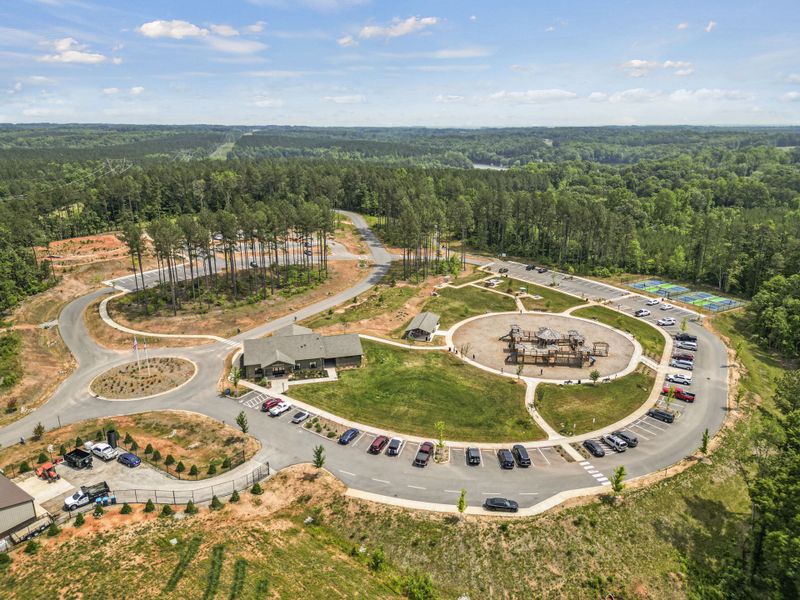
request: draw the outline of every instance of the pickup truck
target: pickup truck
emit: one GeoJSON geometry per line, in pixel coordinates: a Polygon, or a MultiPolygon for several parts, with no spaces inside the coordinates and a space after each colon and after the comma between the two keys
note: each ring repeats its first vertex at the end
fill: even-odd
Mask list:
{"type": "Polygon", "coordinates": [[[83,486],[75,493],[65,498],[64,505],[68,510],[74,510],[79,507],[90,503],[96,499],[109,495],[110,489],[105,481],[102,482],[89,486],[83,486]]]}
{"type": "Polygon", "coordinates": [[[665,386],[662,390],[662,395],[668,395],[671,389],[673,393],[673,397],[679,400],[691,403],[695,401],[696,397],[695,393],[687,391],[679,387],[673,387],[665,386]]]}
{"type": "Polygon", "coordinates": [[[93,457],[90,452],[81,448],[77,448],[64,455],[64,461],[70,466],[76,469],[88,468],[92,468],[93,457]]]}

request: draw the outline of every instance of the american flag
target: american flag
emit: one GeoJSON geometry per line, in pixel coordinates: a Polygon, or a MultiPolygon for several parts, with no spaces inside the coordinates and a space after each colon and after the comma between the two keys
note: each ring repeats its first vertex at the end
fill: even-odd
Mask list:
{"type": "Polygon", "coordinates": [[[138,342],[136,336],[134,336],[133,346],[133,350],[136,351],[138,348],[138,342]]]}

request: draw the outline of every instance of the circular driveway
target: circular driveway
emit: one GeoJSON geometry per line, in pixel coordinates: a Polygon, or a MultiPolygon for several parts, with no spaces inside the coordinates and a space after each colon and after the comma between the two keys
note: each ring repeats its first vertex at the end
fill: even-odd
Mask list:
{"type": "Polygon", "coordinates": [[[588,379],[591,371],[596,368],[602,377],[623,371],[630,363],[635,351],[633,342],[620,332],[598,323],[564,315],[541,313],[510,313],[489,315],[471,320],[457,327],[452,337],[456,349],[468,348],[466,357],[495,370],[516,373],[516,364],[505,364],[507,343],[499,338],[509,332],[512,325],[518,325],[522,330],[535,332],[541,327],[548,327],[562,334],[574,329],[585,337],[586,343],[591,349],[593,342],[607,342],[609,346],[609,356],[598,357],[594,367],[587,365],[583,368],[563,366],[555,367],[532,365],[525,365],[522,375],[532,377],[552,379],[588,379]]]}

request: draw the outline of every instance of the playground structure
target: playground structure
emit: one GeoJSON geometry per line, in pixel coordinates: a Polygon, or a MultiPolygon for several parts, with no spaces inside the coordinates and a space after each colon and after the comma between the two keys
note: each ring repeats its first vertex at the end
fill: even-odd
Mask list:
{"type": "Polygon", "coordinates": [[[600,341],[593,342],[591,348],[587,345],[584,336],[575,330],[568,330],[566,336],[548,327],[541,327],[535,332],[524,330],[514,323],[509,332],[498,339],[507,342],[505,364],[530,364],[545,367],[563,366],[581,368],[587,365],[594,366],[597,356],[609,356],[609,343],[600,341]]]}

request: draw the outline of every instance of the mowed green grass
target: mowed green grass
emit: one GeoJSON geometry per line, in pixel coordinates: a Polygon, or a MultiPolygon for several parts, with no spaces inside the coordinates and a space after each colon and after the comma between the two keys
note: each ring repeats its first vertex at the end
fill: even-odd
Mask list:
{"type": "Polygon", "coordinates": [[[446,329],[466,318],[490,312],[502,312],[513,311],[517,308],[514,299],[510,297],[472,286],[466,286],[460,289],[444,288],[438,291],[439,296],[432,297],[423,304],[423,310],[433,312],[440,315],[440,328],[446,329]]]}
{"type": "Polygon", "coordinates": [[[544,394],[542,400],[536,399],[536,408],[543,418],[556,430],[563,433],[573,433],[577,435],[602,428],[618,421],[634,411],[646,401],[653,386],[654,377],[648,373],[634,372],[606,383],[571,385],[540,384],[537,388],[537,399],[541,389],[544,394]]]}
{"type": "Polygon", "coordinates": [[[558,313],[568,309],[585,303],[583,300],[558,291],[556,289],[524,281],[513,279],[503,280],[503,282],[497,289],[505,292],[510,284],[514,292],[518,292],[522,286],[526,289],[528,294],[541,296],[542,298],[538,300],[527,298],[522,299],[523,304],[527,310],[534,310],[558,313]]]}
{"type": "Polygon", "coordinates": [[[302,325],[313,328],[322,327],[329,325],[351,323],[371,318],[389,312],[394,312],[404,305],[408,300],[418,293],[419,289],[414,286],[397,286],[393,287],[380,285],[373,288],[360,297],[361,302],[345,304],[343,312],[336,312],[332,314],[324,313],[303,321],[302,325]]]}
{"type": "Polygon", "coordinates": [[[524,385],[470,366],[445,351],[406,350],[374,342],[364,341],[365,365],[358,369],[340,371],[338,382],[293,386],[290,391],[291,396],[342,417],[363,423],[404,433],[434,438],[436,421],[445,421],[445,437],[450,440],[473,441],[520,441],[542,439],[546,436],[532,419],[524,405],[524,385]]]}
{"type": "Polygon", "coordinates": [[[658,329],[639,319],[628,316],[608,308],[599,306],[591,306],[573,311],[571,315],[589,319],[594,319],[618,329],[630,333],[641,344],[645,354],[659,362],[664,351],[665,343],[664,337],[658,329]]]}

